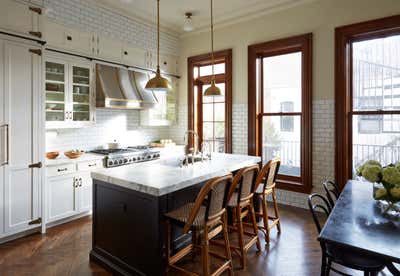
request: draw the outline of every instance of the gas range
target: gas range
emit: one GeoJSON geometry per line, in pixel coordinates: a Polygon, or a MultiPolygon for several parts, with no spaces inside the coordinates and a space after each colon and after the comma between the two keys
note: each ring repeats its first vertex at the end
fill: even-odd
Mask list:
{"type": "Polygon", "coordinates": [[[105,167],[115,167],[135,163],[154,160],[160,158],[160,152],[158,149],[146,146],[136,146],[132,147],[117,149],[101,149],[90,151],[93,153],[98,154],[105,155],[105,159],[104,163],[105,167]]]}

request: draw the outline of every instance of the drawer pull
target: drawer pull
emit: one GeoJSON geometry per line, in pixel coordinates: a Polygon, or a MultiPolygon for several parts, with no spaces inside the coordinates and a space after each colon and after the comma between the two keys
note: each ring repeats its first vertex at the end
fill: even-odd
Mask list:
{"type": "Polygon", "coordinates": [[[61,172],[68,171],[68,168],[65,168],[61,169],[57,169],[58,172],[61,172]]]}
{"type": "Polygon", "coordinates": [[[93,164],[89,164],[88,167],[94,167],[98,165],[95,163],[93,164]]]}

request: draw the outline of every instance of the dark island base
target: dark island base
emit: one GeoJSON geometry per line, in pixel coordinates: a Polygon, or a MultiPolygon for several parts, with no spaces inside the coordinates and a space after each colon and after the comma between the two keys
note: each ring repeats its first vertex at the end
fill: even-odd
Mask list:
{"type": "MultiPolygon", "coordinates": [[[[165,232],[164,231],[163,214],[188,202],[194,201],[204,182],[173,193],[158,197],[135,191],[100,181],[94,179],[93,192],[93,206],[92,249],[90,253],[90,259],[106,267],[115,273],[121,275],[163,275],[165,266],[164,249],[165,232]]],[[[189,236],[174,240],[173,247],[178,248],[190,239],[189,236]]],[[[172,233],[174,237],[180,236],[180,229],[174,228],[172,233]]]]}

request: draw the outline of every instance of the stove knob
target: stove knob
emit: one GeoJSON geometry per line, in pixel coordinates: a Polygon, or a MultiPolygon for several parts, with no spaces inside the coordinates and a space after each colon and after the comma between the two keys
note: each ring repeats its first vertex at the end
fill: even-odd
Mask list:
{"type": "Polygon", "coordinates": [[[114,165],[118,165],[118,160],[115,160],[114,163],[114,165]]]}
{"type": "Polygon", "coordinates": [[[132,162],[132,159],[129,159],[128,162],[132,162]]]}
{"type": "Polygon", "coordinates": [[[123,162],[123,160],[119,160],[119,164],[122,164],[123,162]]]}
{"type": "Polygon", "coordinates": [[[113,165],[113,161],[108,161],[108,165],[111,166],[113,165]]]}
{"type": "Polygon", "coordinates": [[[128,162],[128,159],[125,158],[123,162],[126,163],[128,162]]]}
{"type": "Polygon", "coordinates": [[[136,160],[136,158],[132,158],[132,162],[135,162],[136,160]]]}
{"type": "Polygon", "coordinates": [[[141,159],[141,157],[138,157],[137,160],[140,161],[141,159]]]}
{"type": "Polygon", "coordinates": [[[152,157],[149,155],[145,157],[148,159],[150,159],[152,157]]]}

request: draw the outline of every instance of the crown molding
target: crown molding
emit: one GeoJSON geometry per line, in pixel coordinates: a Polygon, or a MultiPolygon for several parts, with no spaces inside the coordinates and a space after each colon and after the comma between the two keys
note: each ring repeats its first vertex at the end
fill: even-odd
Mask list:
{"type": "MultiPolygon", "coordinates": [[[[219,29],[239,23],[248,21],[270,14],[276,13],[280,11],[307,4],[314,2],[321,1],[319,0],[300,0],[296,2],[283,3],[283,4],[271,7],[266,7],[262,9],[258,9],[257,11],[251,11],[240,16],[234,18],[229,18],[223,19],[214,23],[214,29],[219,29]]],[[[196,30],[191,32],[180,32],[180,38],[184,38],[210,31],[210,27],[209,24],[205,24],[200,27],[196,27],[196,30]]]]}

